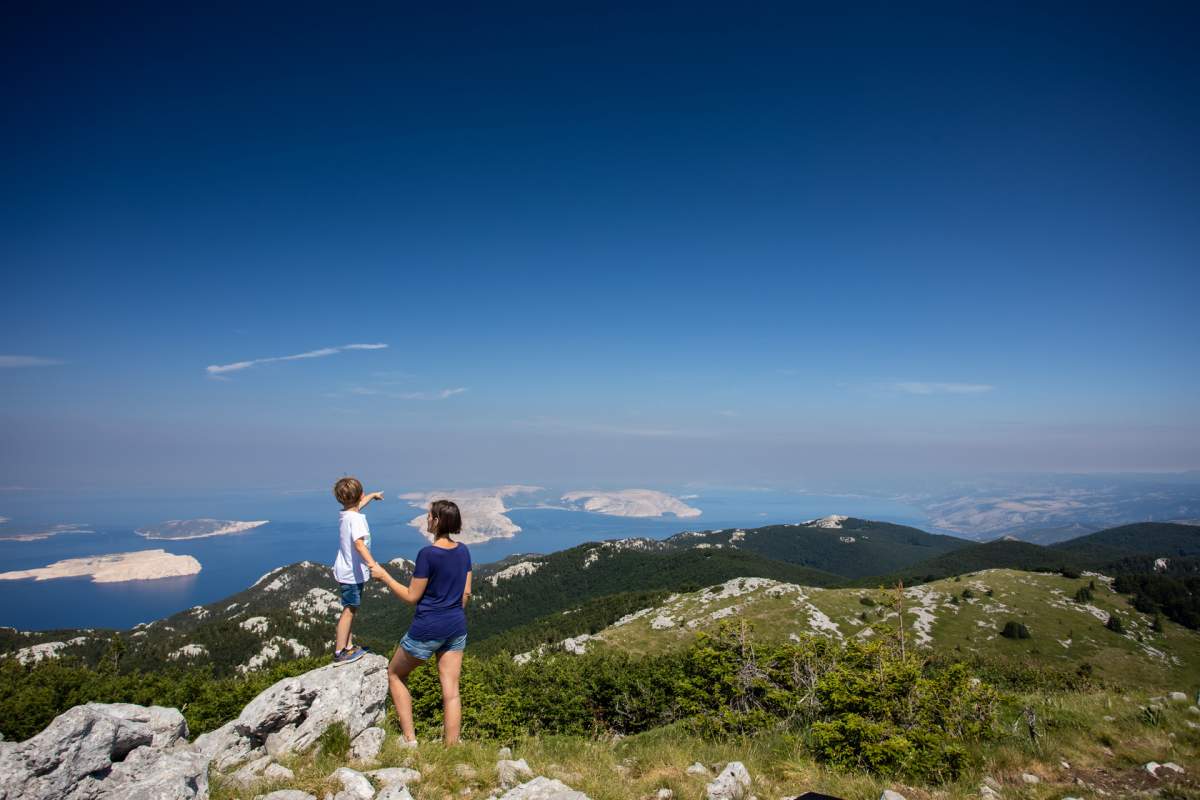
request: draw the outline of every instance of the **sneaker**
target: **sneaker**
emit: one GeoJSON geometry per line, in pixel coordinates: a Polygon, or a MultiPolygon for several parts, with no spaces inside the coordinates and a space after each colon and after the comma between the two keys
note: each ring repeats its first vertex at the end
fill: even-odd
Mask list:
{"type": "Polygon", "coordinates": [[[354,662],[361,658],[365,655],[365,651],[357,647],[352,647],[333,655],[333,661],[334,665],[342,665],[354,662]]]}

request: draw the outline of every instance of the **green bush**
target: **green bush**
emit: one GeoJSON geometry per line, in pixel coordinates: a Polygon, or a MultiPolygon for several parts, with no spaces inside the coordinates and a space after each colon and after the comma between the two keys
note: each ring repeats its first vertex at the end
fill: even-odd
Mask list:
{"type": "Polygon", "coordinates": [[[1123,634],[1125,630],[1122,620],[1115,614],[1110,614],[1105,624],[1106,629],[1118,634],[1123,634]]]}
{"type": "Polygon", "coordinates": [[[1074,600],[1079,603],[1091,603],[1094,597],[1092,590],[1086,586],[1082,586],[1074,593],[1074,600]]]}
{"type": "Polygon", "coordinates": [[[1028,639],[1032,637],[1026,625],[1017,621],[1007,621],[1000,635],[1010,639],[1028,639]]]}

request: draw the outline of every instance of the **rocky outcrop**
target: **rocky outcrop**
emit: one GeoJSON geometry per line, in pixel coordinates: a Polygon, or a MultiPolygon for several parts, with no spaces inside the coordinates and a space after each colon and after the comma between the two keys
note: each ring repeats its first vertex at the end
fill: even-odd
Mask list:
{"type": "Polygon", "coordinates": [[[591,800],[583,793],[575,790],[558,780],[539,776],[527,782],[511,788],[501,796],[499,800],[591,800]]]}
{"type": "Polygon", "coordinates": [[[187,727],[177,710],[120,705],[89,704],[75,707],[56,718],[46,729],[23,743],[0,743],[0,800],[98,800],[110,798],[125,800],[189,800],[208,797],[208,758],[180,743],[187,727]]]}
{"type": "Polygon", "coordinates": [[[273,758],[308,750],[331,724],[342,723],[353,741],[382,717],[387,694],[387,659],[377,655],[367,655],[350,664],[326,666],[277,683],[252,700],[237,718],[216,730],[198,737],[195,742],[196,749],[210,757],[217,768],[224,770],[251,759],[268,755],[273,758]]]}
{"type": "Polygon", "coordinates": [[[742,800],[750,795],[751,780],[748,772],[742,763],[734,761],[728,764],[717,777],[706,786],[706,800],[742,800]]]}

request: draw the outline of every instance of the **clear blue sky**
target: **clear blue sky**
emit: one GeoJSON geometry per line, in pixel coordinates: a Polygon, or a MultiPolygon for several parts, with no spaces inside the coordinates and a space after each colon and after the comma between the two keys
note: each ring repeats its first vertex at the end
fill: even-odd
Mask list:
{"type": "Polygon", "coordinates": [[[694,482],[803,484],[818,477],[1002,470],[1184,469],[1200,467],[1200,63],[1196,4],[1089,4],[986,9],[977,4],[860,4],[841,12],[819,6],[552,4],[467,4],[431,14],[426,3],[347,12],[316,4],[203,11],[32,6],[11,12],[0,35],[0,84],[3,88],[0,337],[0,483],[11,485],[320,486],[347,470],[412,485],[529,481],[640,485],[694,482]],[[208,368],[353,344],[389,345],[211,372],[208,368]]]}

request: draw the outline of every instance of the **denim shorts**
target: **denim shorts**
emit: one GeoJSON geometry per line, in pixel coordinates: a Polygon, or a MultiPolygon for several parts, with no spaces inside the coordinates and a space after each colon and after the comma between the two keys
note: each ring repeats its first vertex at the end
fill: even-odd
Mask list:
{"type": "Polygon", "coordinates": [[[400,643],[400,647],[415,658],[422,660],[428,660],[435,653],[442,653],[450,651],[461,651],[465,649],[467,638],[466,633],[449,639],[421,640],[412,639],[407,632],[400,643]]]}
{"type": "Polygon", "coordinates": [[[339,583],[342,603],[344,607],[358,608],[361,603],[361,595],[364,583],[339,583]]]}

